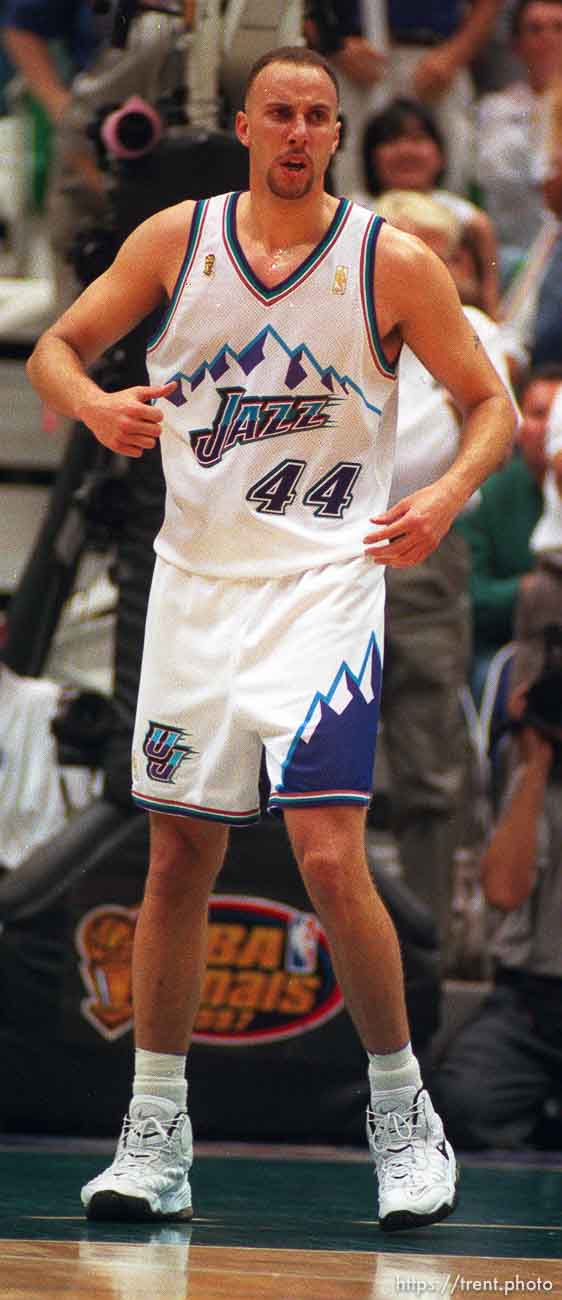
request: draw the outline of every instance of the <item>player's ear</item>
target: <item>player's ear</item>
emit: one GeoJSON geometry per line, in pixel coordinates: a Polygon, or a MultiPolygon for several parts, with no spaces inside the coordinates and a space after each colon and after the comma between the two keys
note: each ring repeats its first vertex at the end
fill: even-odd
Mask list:
{"type": "Polygon", "coordinates": [[[240,109],[236,114],[235,121],[235,130],[238,140],[247,148],[249,144],[249,129],[248,118],[246,112],[240,109]]]}
{"type": "Polygon", "coordinates": [[[341,139],[341,134],[342,124],[340,119],[336,122],[335,131],[335,136],[331,151],[333,156],[339,147],[341,139]]]}

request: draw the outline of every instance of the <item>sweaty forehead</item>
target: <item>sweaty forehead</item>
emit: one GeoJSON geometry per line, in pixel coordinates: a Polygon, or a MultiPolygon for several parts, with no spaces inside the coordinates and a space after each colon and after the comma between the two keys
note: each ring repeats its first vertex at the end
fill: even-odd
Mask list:
{"type": "Polygon", "coordinates": [[[335,88],[329,76],[322,68],[306,65],[279,62],[268,65],[259,72],[249,89],[248,103],[254,99],[261,102],[274,99],[280,102],[295,102],[304,100],[316,103],[323,103],[337,111],[337,98],[335,88]]]}

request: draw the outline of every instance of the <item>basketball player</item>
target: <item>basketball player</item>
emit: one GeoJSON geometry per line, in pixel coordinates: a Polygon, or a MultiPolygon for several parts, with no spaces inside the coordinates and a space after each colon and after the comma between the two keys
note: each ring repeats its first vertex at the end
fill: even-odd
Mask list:
{"type": "Polygon", "coordinates": [[[185,1058],[205,970],[207,901],[225,854],[229,827],[258,819],[258,774],[263,746],[271,785],[270,809],[282,813],[312,904],[328,934],[336,974],[368,1056],[371,1091],[368,1131],[378,1177],[380,1222],[384,1229],[430,1223],[451,1213],[456,1199],[455,1159],[425,1088],[411,1048],[397,935],[371,881],[364,853],[364,822],[371,791],[382,654],[384,565],[414,565],[437,545],[466,499],[506,453],[515,423],[511,401],[466,321],[448,271],[422,244],[384,224],[373,213],[325,193],[324,176],[339,139],[337,85],[322,57],[302,47],[273,51],[255,64],[235,129],[250,155],[250,191],[162,210],[132,232],[112,265],[40,339],[29,363],[30,380],[51,406],[86,423],[100,442],[118,453],[138,458],[160,438],[167,483],[166,517],[156,547],[133,749],[133,798],[151,814],[151,862],[136,933],[133,977],[136,1043],[133,1095],[114,1163],[81,1192],[91,1218],[189,1219],[192,1134],[186,1108],[185,1058]],[[461,450],[452,466],[434,483],[386,509],[393,459],[397,359],[405,339],[466,414],[461,450]],[[86,373],[93,360],[161,303],[161,325],[148,347],[149,385],[104,393],[86,373]]]}

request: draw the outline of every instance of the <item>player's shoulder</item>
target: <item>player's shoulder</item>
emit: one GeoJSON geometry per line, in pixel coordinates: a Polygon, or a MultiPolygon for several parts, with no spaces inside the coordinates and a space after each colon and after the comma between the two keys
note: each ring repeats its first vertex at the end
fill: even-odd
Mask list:
{"type": "Polygon", "coordinates": [[[192,223],[197,201],[193,199],[188,199],[156,211],[141,224],[139,230],[155,236],[164,238],[181,234],[183,238],[189,231],[192,223]]]}
{"type": "Polygon", "coordinates": [[[441,265],[440,260],[424,242],[415,235],[396,228],[389,222],[384,220],[380,228],[377,246],[377,274],[392,281],[413,287],[416,282],[441,265]]]}
{"type": "Polygon", "coordinates": [[[183,257],[190,238],[196,204],[195,200],[190,199],[161,209],[152,214],[138,225],[129,236],[124,245],[125,253],[137,263],[147,268],[151,267],[154,272],[161,276],[166,284],[175,275],[183,257]]]}
{"type": "Polygon", "coordinates": [[[228,197],[227,193],[206,199],[186,199],[157,211],[150,216],[137,227],[143,237],[166,243],[177,239],[183,242],[189,237],[196,212],[202,208],[205,210],[214,204],[222,206],[228,197]]]}

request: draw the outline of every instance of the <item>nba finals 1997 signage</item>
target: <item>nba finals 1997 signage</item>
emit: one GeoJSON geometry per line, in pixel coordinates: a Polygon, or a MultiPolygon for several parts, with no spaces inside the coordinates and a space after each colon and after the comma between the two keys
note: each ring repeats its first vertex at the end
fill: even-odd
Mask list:
{"type": "MultiPolygon", "coordinates": [[[[325,932],[314,914],[300,912],[278,901],[235,895],[215,895],[210,899],[208,958],[201,1003],[195,1026],[194,1043],[237,1047],[265,1044],[301,1035],[323,1024],[343,1009],[343,999],[332,968],[325,932]]],[[[97,907],[83,916],[76,933],[82,979],[89,993],[81,1004],[82,1014],[103,1037],[113,1040],[132,1028],[130,959],[137,909],[109,905],[97,907]]]]}
{"type": "Polygon", "coordinates": [[[318,1026],[337,1013],[343,1007],[343,999],[333,971],[324,932],[314,914],[298,912],[281,903],[259,898],[215,894],[211,899],[207,968],[201,1005],[195,1026],[194,1042],[229,1045],[255,1045],[296,1036],[318,1026]]]}

